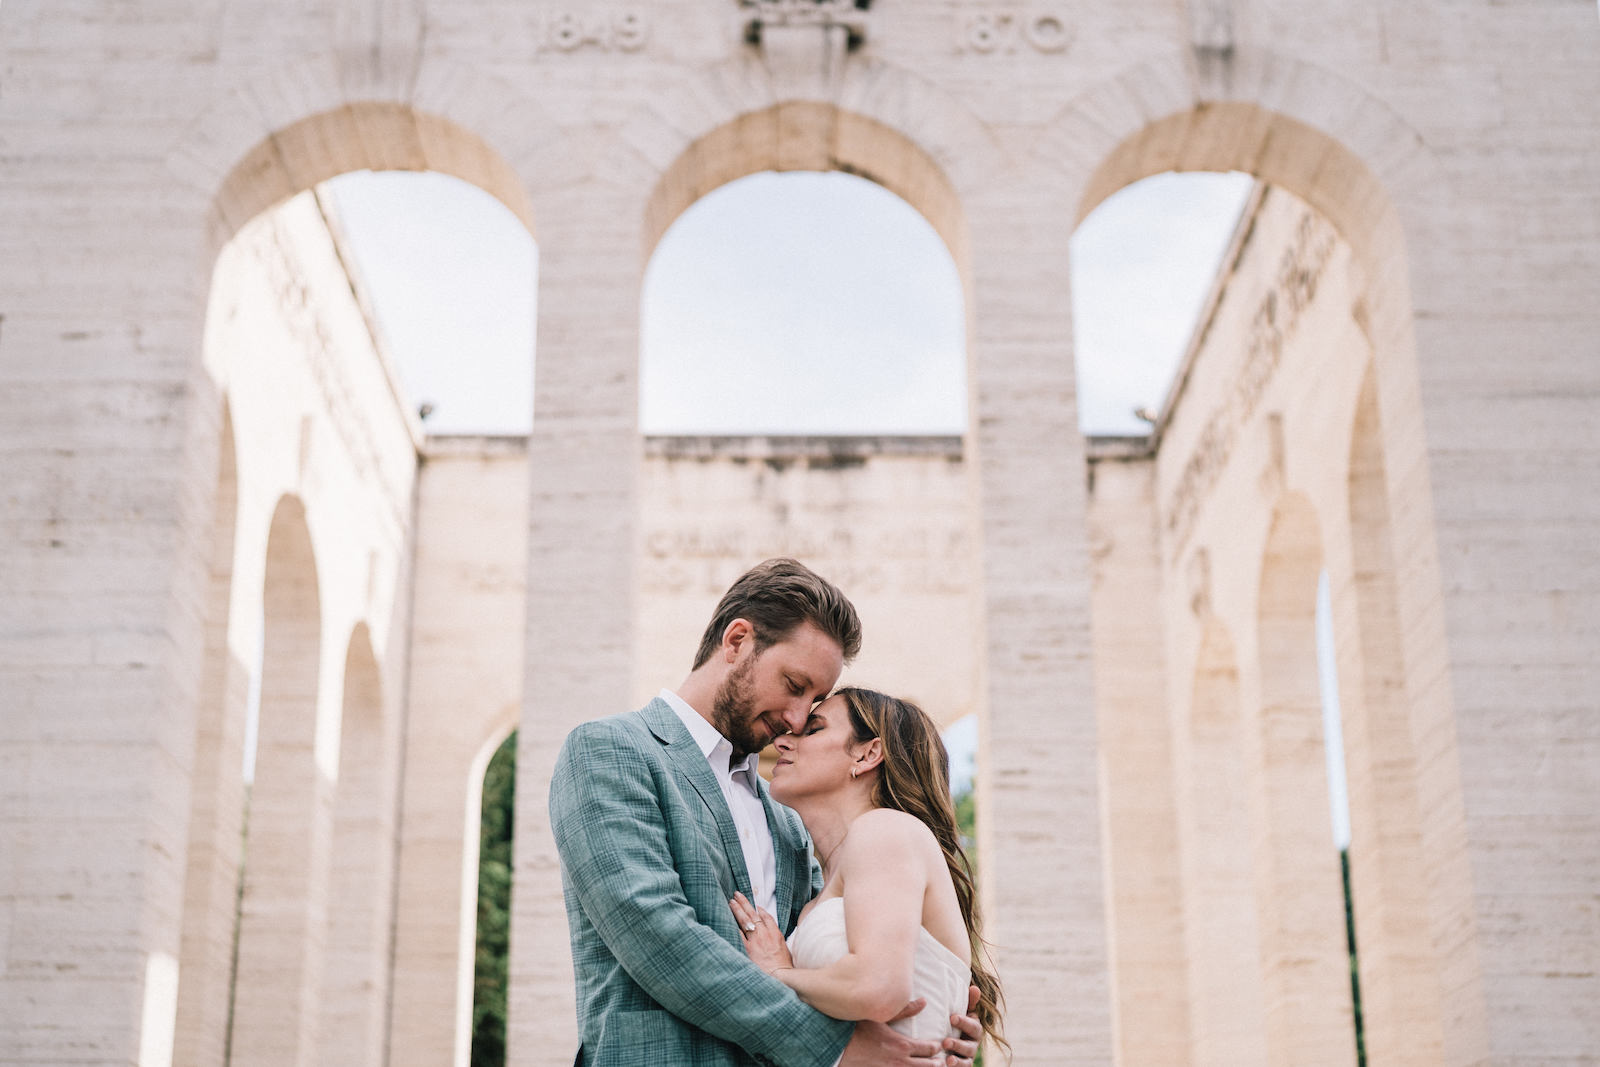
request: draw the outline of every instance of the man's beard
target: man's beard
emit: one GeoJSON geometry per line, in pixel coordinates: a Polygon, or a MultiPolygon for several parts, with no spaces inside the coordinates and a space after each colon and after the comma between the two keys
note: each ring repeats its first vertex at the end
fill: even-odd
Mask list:
{"type": "Polygon", "coordinates": [[[733,757],[736,761],[751,753],[762,751],[770,741],[765,732],[756,730],[755,699],[751,676],[758,652],[732,670],[719,687],[713,698],[713,725],[721,735],[729,740],[734,750],[733,757]]]}

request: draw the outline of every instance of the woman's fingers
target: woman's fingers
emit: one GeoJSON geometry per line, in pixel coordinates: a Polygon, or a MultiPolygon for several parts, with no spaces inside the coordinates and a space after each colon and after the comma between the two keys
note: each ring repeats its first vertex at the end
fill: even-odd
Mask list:
{"type": "Polygon", "coordinates": [[[742,934],[747,940],[756,932],[757,926],[756,916],[754,910],[742,893],[736,891],[736,895],[730,902],[730,906],[733,911],[742,934]]]}

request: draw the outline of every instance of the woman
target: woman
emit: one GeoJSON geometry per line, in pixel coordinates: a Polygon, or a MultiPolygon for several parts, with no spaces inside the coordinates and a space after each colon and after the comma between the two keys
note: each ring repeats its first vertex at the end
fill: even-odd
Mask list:
{"type": "Polygon", "coordinates": [[[731,902],[750,958],[819,1011],[839,1019],[884,1021],[911,1038],[938,1040],[955,1033],[950,1016],[965,1014],[970,979],[980,992],[976,1014],[990,1040],[1008,1049],[999,1031],[1000,989],[984,958],[972,878],[960,844],[949,792],[948,756],[933,721],[913,704],[867,690],[845,687],[817,705],[800,734],[777,737],[778,760],[771,779],[772,796],[801,814],[823,869],[824,883],[786,944],[772,917],[758,911],[740,894],[731,902]],[[916,1016],[891,1022],[914,997],[927,1000],[927,1007],[916,1016]]]}

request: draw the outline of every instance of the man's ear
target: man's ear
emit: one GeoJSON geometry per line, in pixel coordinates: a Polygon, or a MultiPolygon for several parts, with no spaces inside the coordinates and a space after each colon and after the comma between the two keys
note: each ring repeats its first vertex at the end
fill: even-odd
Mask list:
{"type": "Polygon", "coordinates": [[[720,652],[726,662],[733,663],[743,649],[754,644],[754,626],[745,618],[735,618],[724,629],[721,639],[720,652]]]}

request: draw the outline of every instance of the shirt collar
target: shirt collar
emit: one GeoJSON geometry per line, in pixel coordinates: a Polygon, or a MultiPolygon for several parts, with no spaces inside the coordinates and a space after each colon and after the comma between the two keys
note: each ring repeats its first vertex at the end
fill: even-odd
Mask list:
{"type": "Polygon", "coordinates": [[[759,753],[749,753],[741,763],[730,766],[729,762],[732,752],[732,744],[718,732],[714,726],[672,690],[664,688],[657,694],[674,712],[681,720],[702,753],[715,769],[727,768],[730,772],[747,771],[752,785],[759,765],[759,753]],[[712,759],[717,754],[721,759],[712,759]]]}

